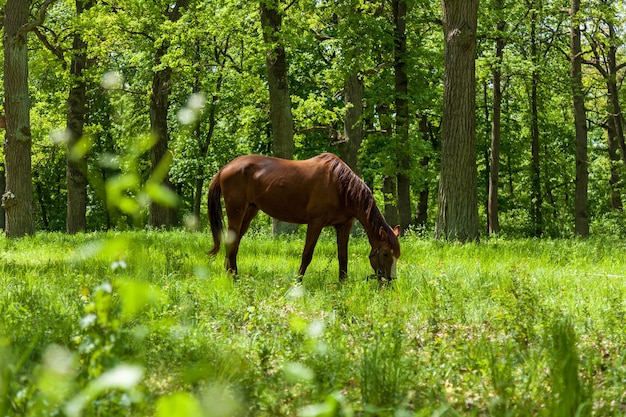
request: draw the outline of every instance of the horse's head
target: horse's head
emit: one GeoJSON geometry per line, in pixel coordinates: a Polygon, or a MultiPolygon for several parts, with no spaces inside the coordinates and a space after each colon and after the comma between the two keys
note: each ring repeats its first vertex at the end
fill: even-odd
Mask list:
{"type": "Polygon", "coordinates": [[[399,225],[392,229],[392,233],[381,226],[378,232],[377,239],[371,240],[372,249],[369,256],[370,263],[376,274],[379,280],[385,280],[389,281],[396,278],[396,268],[397,260],[400,255],[400,249],[398,240],[399,230],[399,225]]]}

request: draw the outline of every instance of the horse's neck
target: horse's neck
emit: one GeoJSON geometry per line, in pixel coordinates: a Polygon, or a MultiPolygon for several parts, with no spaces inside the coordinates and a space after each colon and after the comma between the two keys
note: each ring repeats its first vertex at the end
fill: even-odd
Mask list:
{"type": "Polygon", "coordinates": [[[382,215],[377,206],[374,204],[368,214],[365,208],[359,207],[356,217],[363,226],[366,233],[368,237],[369,242],[373,245],[376,240],[379,240],[378,233],[378,228],[379,222],[375,221],[377,218],[382,217],[382,215]]]}

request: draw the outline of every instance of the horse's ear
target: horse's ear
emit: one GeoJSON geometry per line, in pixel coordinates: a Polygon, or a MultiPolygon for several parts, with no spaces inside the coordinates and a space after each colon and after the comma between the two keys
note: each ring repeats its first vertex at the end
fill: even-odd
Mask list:
{"type": "Polygon", "coordinates": [[[388,237],[387,233],[383,227],[381,226],[379,229],[379,237],[381,241],[386,241],[388,237]]]}
{"type": "Polygon", "coordinates": [[[401,226],[397,225],[393,228],[393,231],[396,237],[400,236],[400,227],[401,226]]]}

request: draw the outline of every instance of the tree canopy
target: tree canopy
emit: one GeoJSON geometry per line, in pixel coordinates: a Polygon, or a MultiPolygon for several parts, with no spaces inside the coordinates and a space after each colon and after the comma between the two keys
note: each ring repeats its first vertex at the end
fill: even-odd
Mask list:
{"type": "MultiPolygon", "coordinates": [[[[433,233],[438,213],[444,107],[444,26],[441,4],[422,0],[371,1],[367,0],[261,0],[257,2],[224,0],[139,1],[135,0],[30,0],[30,22],[36,22],[27,38],[33,199],[37,230],[66,230],[71,179],[68,171],[85,174],[84,224],[72,227],[87,230],[204,222],[204,197],[208,181],[221,166],[238,155],[249,153],[274,154],[271,95],[268,80],[268,66],[275,62],[277,51],[284,50],[293,132],[293,157],[300,160],[327,151],[340,155],[371,186],[389,221],[433,233]],[[70,135],[70,93],[78,85],[84,85],[84,115],[79,139],[70,135]],[[161,222],[150,216],[152,202],[173,209],[174,218],[161,222]],[[262,16],[270,10],[281,26],[264,26],[262,16]]],[[[576,2],[576,12],[569,0],[535,1],[484,0],[479,4],[475,59],[475,144],[465,151],[476,164],[478,202],[467,201],[469,211],[478,210],[480,233],[499,232],[517,235],[566,236],[575,233],[580,167],[588,169],[587,202],[591,230],[626,230],[622,213],[623,183],[626,173],[626,149],[621,104],[626,97],[622,87],[625,63],[624,3],[614,0],[576,2]],[[572,84],[571,34],[580,32],[578,84],[572,84]],[[585,128],[586,160],[576,155],[585,128]]],[[[0,114],[9,114],[6,84],[2,88],[0,114]]],[[[0,7],[6,32],[7,0],[1,0],[0,7]]],[[[5,146],[2,157],[9,168],[5,146]]]]}

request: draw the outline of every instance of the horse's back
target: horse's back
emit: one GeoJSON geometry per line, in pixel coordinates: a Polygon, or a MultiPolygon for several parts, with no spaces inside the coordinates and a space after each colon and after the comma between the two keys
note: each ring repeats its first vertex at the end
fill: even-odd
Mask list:
{"type": "MultiPolygon", "coordinates": [[[[341,203],[338,188],[333,177],[331,161],[338,160],[333,154],[323,154],[307,160],[297,161],[259,155],[247,155],[238,157],[222,169],[222,187],[225,193],[231,192],[243,204],[253,204],[271,216],[280,220],[296,223],[308,223],[315,219],[326,218],[333,212],[337,212],[341,203]]],[[[343,222],[345,216],[341,216],[343,222]]]]}
{"type": "Polygon", "coordinates": [[[239,156],[223,167],[222,172],[222,176],[235,175],[251,176],[256,179],[260,179],[266,176],[276,175],[288,178],[292,177],[297,179],[306,176],[313,175],[319,178],[326,172],[330,172],[329,162],[340,161],[340,159],[329,153],[325,153],[306,160],[288,160],[275,157],[253,154],[239,156]]]}

